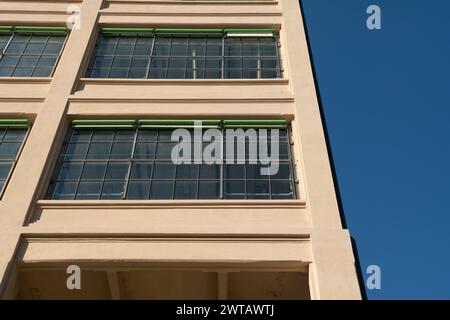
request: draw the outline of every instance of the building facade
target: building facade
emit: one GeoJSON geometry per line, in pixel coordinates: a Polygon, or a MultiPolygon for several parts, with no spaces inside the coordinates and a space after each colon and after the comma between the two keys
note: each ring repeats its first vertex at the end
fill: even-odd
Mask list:
{"type": "Polygon", "coordinates": [[[0,239],[0,297],[6,299],[361,299],[349,233],[342,226],[333,182],[300,7],[297,0],[82,0],[6,1],[0,3],[0,239]],[[176,133],[183,134],[183,145],[173,138],[176,133]]]}

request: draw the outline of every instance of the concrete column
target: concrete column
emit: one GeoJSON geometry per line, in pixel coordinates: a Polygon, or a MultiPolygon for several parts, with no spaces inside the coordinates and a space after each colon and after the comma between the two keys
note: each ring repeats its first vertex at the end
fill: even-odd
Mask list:
{"type": "Polygon", "coordinates": [[[357,276],[350,238],[347,230],[334,231],[326,230],[315,230],[312,235],[311,239],[313,258],[313,263],[310,264],[309,273],[311,299],[316,300],[342,300],[357,300],[361,299],[361,293],[359,288],[357,276]]]}
{"type": "Polygon", "coordinates": [[[17,247],[24,222],[32,209],[36,200],[43,195],[47,187],[42,181],[48,181],[48,177],[41,176],[47,166],[52,165],[57,156],[55,152],[58,148],[64,136],[67,122],[61,120],[65,117],[68,100],[77,81],[86,51],[90,42],[97,19],[103,0],[84,0],[81,7],[81,28],[71,30],[69,37],[57,67],[47,95],[35,120],[28,138],[12,176],[9,182],[0,205],[0,233],[2,241],[0,243],[0,298],[11,298],[10,293],[6,296],[6,285],[8,278],[10,266],[14,259],[15,252],[17,247]]]}

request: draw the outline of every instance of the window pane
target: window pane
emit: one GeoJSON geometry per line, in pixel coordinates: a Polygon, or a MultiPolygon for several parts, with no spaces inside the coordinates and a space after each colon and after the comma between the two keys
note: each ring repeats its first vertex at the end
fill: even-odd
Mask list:
{"type": "Polygon", "coordinates": [[[155,155],[156,145],[155,143],[137,143],[135,148],[134,157],[136,159],[142,159],[153,160],[155,155]]]}
{"type": "Polygon", "coordinates": [[[88,143],[69,143],[67,147],[64,157],[65,160],[81,160],[85,159],[89,145],[88,143]]]}
{"type": "Polygon", "coordinates": [[[132,168],[131,175],[130,179],[151,179],[152,174],[153,164],[152,162],[134,162],[132,168]]]}
{"type": "Polygon", "coordinates": [[[220,181],[199,181],[199,192],[198,199],[219,199],[220,195],[220,181]]]}
{"type": "Polygon", "coordinates": [[[128,143],[118,142],[113,144],[110,159],[129,159],[131,156],[132,149],[133,145],[132,143],[128,143]]]}
{"type": "Polygon", "coordinates": [[[74,199],[77,186],[78,182],[56,182],[54,188],[53,192],[52,199],[61,200],[70,200],[74,199]]]}
{"type": "Polygon", "coordinates": [[[155,166],[153,174],[153,179],[169,179],[171,180],[175,178],[175,165],[169,162],[159,162],[155,163],[155,166]]]}
{"type": "Polygon", "coordinates": [[[210,165],[202,164],[204,165],[200,165],[200,179],[220,179],[220,165],[210,165]]]}
{"type": "Polygon", "coordinates": [[[87,156],[87,159],[108,159],[112,143],[91,143],[87,156]]]}
{"type": "Polygon", "coordinates": [[[225,179],[245,179],[245,165],[233,164],[226,164],[224,167],[224,173],[225,179]]]}
{"type": "Polygon", "coordinates": [[[247,199],[269,199],[269,181],[267,180],[257,180],[253,181],[247,181],[247,199]]]}
{"type": "Polygon", "coordinates": [[[106,170],[107,164],[106,162],[86,162],[84,166],[82,177],[82,179],[93,179],[97,180],[98,179],[100,180],[104,178],[106,170]]]}
{"type": "Polygon", "coordinates": [[[198,165],[193,165],[181,164],[176,166],[176,179],[198,179],[198,171],[199,173],[198,165]]]}
{"type": "Polygon", "coordinates": [[[125,179],[127,175],[129,167],[129,163],[127,162],[109,162],[107,171],[105,179],[125,179]]]}
{"type": "Polygon", "coordinates": [[[26,132],[26,130],[20,129],[13,129],[9,128],[6,132],[3,138],[3,142],[22,142],[25,136],[26,132]]]}
{"type": "Polygon", "coordinates": [[[57,179],[60,180],[76,180],[80,178],[83,165],[82,163],[72,163],[68,162],[70,163],[65,163],[62,165],[57,179]]]}
{"type": "Polygon", "coordinates": [[[4,142],[0,144],[0,159],[6,159],[11,160],[15,159],[16,156],[21,144],[19,143],[4,143],[4,142]]]}
{"type": "Polygon", "coordinates": [[[293,199],[294,197],[292,182],[288,180],[289,181],[271,180],[271,185],[272,199],[293,199]]]}
{"type": "Polygon", "coordinates": [[[0,162],[0,178],[1,180],[5,180],[7,177],[12,166],[12,163],[10,162],[0,162]]]}
{"type": "Polygon", "coordinates": [[[150,199],[172,199],[173,189],[173,181],[153,181],[151,187],[151,192],[150,199]]]}
{"type": "Polygon", "coordinates": [[[124,189],[125,185],[124,181],[106,181],[103,186],[102,192],[101,199],[122,199],[124,195],[124,189]]]}
{"type": "Polygon", "coordinates": [[[150,190],[150,181],[130,181],[128,186],[127,197],[125,198],[129,199],[142,200],[148,199],[150,190]]]}
{"type": "Polygon", "coordinates": [[[78,200],[86,200],[91,199],[96,200],[100,198],[100,193],[102,185],[102,182],[80,182],[79,186],[78,187],[76,198],[78,200]]]}
{"type": "Polygon", "coordinates": [[[227,199],[245,199],[245,181],[225,181],[224,184],[224,198],[227,199]]]}
{"type": "Polygon", "coordinates": [[[197,182],[195,181],[176,181],[175,186],[175,199],[196,199],[197,195],[197,182]]]}

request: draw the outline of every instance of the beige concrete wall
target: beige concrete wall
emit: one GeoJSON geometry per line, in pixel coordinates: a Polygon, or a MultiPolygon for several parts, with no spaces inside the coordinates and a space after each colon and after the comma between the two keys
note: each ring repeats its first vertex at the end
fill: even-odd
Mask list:
{"type": "Polygon", "coordinates": [[[0,3],[0,24],[65,25],[66,17],[65,10],[70,3],[81,7],[81,29],[71,31],[63,53],[52,79],[0,79],[0,115],[5,118],[26,117],[33,121],[31,132],[0,203],[0,294],[2,298],[13,298],[17,292],[17,262],[22,268],[72,260],[92,263],[130,257],[146,261],[160,261],[170,252],[172,262],[184,263],[186,252],[194,252],[205,259],[225,264],[237,257],[255,262],[270,261],[277,263],[277,268],[289,267],[291,263],[309,264],[310,290],[312,299],[360,299],[349,234],[342,229],[325,142],[306,41],[297,0],[265,1],[119,1],[85,0],[81,1],[40,1],[31,6],[29,1],[4,1],[0,3]],[[292,120],[296,172],[299,182],[300,199],[291,201],[60,201],[45,200],[45,194],[69,121],[76,118],[119,118],[196,117],[200,116],[213,118],[258,117],[292,120]],[[285,79],[263,80],[152,80],[84,79],[83,75],[90,57],[98,30],[101,25],[111,26],[256,27],[272,27],[280,30],[281,51],[285,72],[285,79]],[[169,245],[156,239],[162,236],[176,240],[169,245]],[[223,240],[213,245],[204,237],[218,237],[223,240]],[[186,235],[195,240],[195,247],[182,241],[186,235]],[[103,260],[95,254],[99,252],[106,254],[103,260]],[[119,239],[133,239],[132,244],[125,242],[119,239]],[[223,255],[217,260],[218,249],[223,255]],[[111,242],[111,236],[119,240],[111,242]]]}

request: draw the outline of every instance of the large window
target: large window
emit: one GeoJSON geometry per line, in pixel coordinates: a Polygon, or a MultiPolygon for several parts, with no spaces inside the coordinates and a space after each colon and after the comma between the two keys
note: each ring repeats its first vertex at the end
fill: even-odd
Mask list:
{"type": "Polygon", "coordinates": [[[280,63],[277,33],[270,29],[143,29],[126,29],[104,28],[99,37],[88,73],[88,77],[97,78],[140,78],[163,79],[243,79],[282,78],[280,63]]]}
{"type": "Polygon", "coordinates": [[[0,77],[51,77],[55,67],[59,58],[66,36],[65,28],[55,27],[44,28],[32,27],[0,27],[0,77]]]}
{"type": "MultiPolygon", "coordinates": [[[[203,135],[206,136],[207,130],[214,129],[216,133],[223,133],[223,139],[217,140],[223,152],[219,152],[220,161],[208,164],[206,151],[211,142],[199,142],[193,138],[189,143],[192,152],[188,155],[180,152],[181,156],[194,160],[190,164],[173,161],[173,151],[179,143],[171,139],[173,131],[180,128],[186,129],[190,136],[194,137],[194,129],[193,121],[180,120],[102,121],[85,121],[79,120],[74,122],[65,142],[56,171],[49,190],[49,198],[54,199],[236,199],[292,199],[296,198],[288,130],[285,121],[246,121],[240,122],[207,120],[202,122],[203,135]],[[227,138],[226,130],[231,129],[238,130],[238,126],[245,132],[261,130],[278,130],[279,134],[278,156],[272,159],[278,170],[270,175],[263,174],[261,170],[266,165],[257,161],[258,148],[262,145],[253,138],[241,140],[227,138]],[[225,161],[230,145],[236,158],[245,149],[242,163],[225,161]],[[197,157],[200,153],[203,157],[199,162],[197,157]]],[[[269,138],[266,143],[271,156],[274,149],[270,149],[271,140],[269,138]]],[[[213,151],[210,155],[217,156],[213,151]]]]}
{"type": "Polygon", "coordinates": [[[10,175],[17,161],[20,151],[25,140],[28,129],[28,120],[23,120],[9,119],[7,120],[0,120],[0,196],[3,195],[4,189],[8,181],[10,175]]]}

